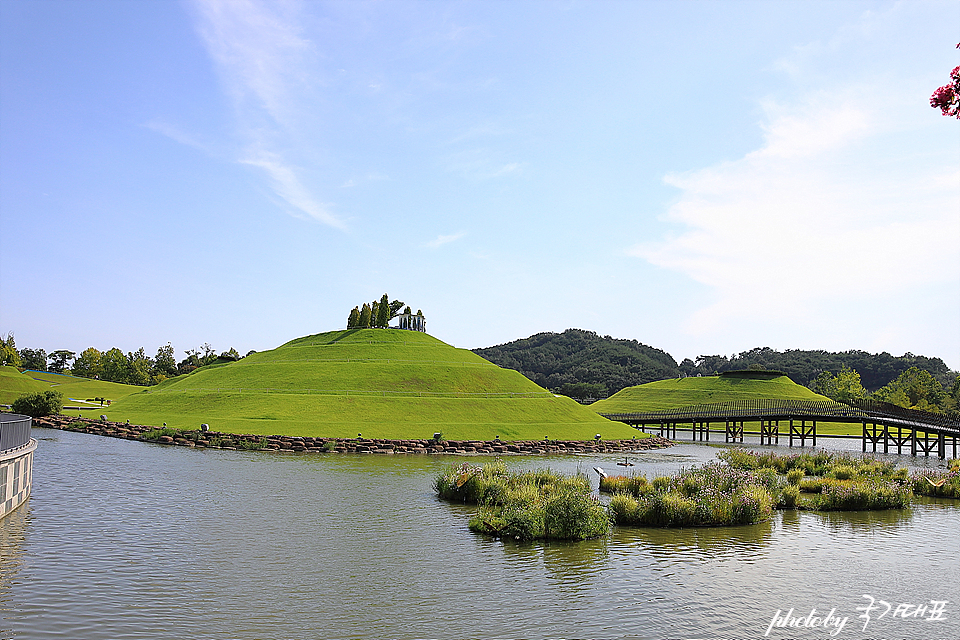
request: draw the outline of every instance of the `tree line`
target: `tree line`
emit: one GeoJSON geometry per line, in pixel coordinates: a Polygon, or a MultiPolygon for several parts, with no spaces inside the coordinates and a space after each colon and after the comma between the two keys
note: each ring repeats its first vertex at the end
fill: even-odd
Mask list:
{"type": "Polygon", "coordinates": [[[187,374],[201,367],[215,362],[239,360],[242,356],[233,348],[219,354],[206,342],[198,349],[185,350],[186,358],[177,362],[171,342],[159,347],[154,357],[148,356],[142,347],[135,351],[126,353],[115,347],[105,351],[90,347],[77,354],[72,351],[60,349],[48,353],[43,349],[25,348],[17,351],[13,333],[0,338],[0,365],[15,366],[22,370],[46,371],[127,384],[146,386],[157,384],[163,380],[187,374]]]}
{"type": "MultiPolygon", "coordinates": [[[[379,301],[375,301],[358,306],[350,311],[347,322],[347,329],[376,328],[388,328],[390,320],[399,315],[400,309],[404,307],[404,303],[398,300],[390,301],[388,295],[384,294],[379,301]]],[[[411,308],[407,305],[402,313],[406,314],[412,314],[411,308]]],[[[422,311],[418,310],[416,315],[423,316],[422,311]]]]}
{"type": "Polygon", "coordinates": [[[836,400],[870,398],[912,408],[936,412],[955,412],[960,402],[960,385],[957,372],[951,371],[941,359],[907,354],[896,358],[888,353],[872,354],[857,350],[841,352],[789,350],[781,352],[767,347],[757,348],[729,357],[716,355],[685,359],[678,365],[670,354],[635,341],[618,339],[578,329],[569,329],[560,334],[547,332],[493,347],[474,349],[475,353],[503,367],[516,370],[540,385],[557,393],[580,399],[607,397],[626,387],[681,376],[708,376],[730,371],[754,369],[782,371],[795,382],[836,400]]]}
{"type": "Polygon", "coordinates": [[[892,381],[912,367],[926,371],[945,387],[951,386],[957,373],[952,371],[941,359],[915,355],[909,352],[898,357],[885,352],[877,354],[856,350],[841,352],[831,352],[820,350],[791,350],[779,351],[766,347],[750,349],[730,357],[719,355],[700,355],[695,360],[685,359],[679,365],[680,373],[685,376],[716,375],[727,371],[744,370],[758,366],[764,369],[783,371],[795,382],[811,388],[819,375],[824,372],[838,372],[844,367],[859,372],[863,385],[868,392],[875,392],[892,381]]]}
{"type": "Polygon", "coordinates": [[[679,374],[678,365],[670,354],[633,340],[617,339],[581,329],[568,329],[562,333],[546,332],[536,334],[528,338],[487,348],[473,349],[474,353],[500,366],[516,370],[544,388],[579,399],[608,397],[623,388],[669,378],[676,378],[679,374]]]}
{"type": "Polygon", "coordinates": [[[929,371],[913,366],[902,372],[899,376],[882,387],[871,393],[861,383],[861,376],[857,371],[842,364],[839,373],[821,372],[811,386],[812,390],[839,402],[847,402],[863,399],[870,399],[889,403],[906,408],[950,415],[960,419],[960,375],[956,375],[951,385],[945,388],[929,371]]]}

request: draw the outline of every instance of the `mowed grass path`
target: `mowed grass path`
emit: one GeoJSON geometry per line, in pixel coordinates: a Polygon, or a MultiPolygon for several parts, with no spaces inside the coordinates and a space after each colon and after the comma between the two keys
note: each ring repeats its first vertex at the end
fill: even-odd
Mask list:
{"type": "Polygon", "coordinates": [[[428,438],[441,431],[446,439],[555,439],[588,440],[598,433],[608,439],[641,437],[636,429],[606,420],[569,398],[557,398],[515,371],[500,368],[467,350],[457,349],[423,333],[389,329],[368,329],[329,332],[297,339],[273,350],[253,354],[236,362],[207,367],[123,399],[104,413],[112,420],[196,430],[204,422],[213,430],[237,433],[345,437],[428,438]]]}
{"type": "MultiPolygon", "coordinates": [[[[598,413],[634,413],[674,409],[696,405],[762,399],[821,401],[830,401],[830,399],[794,382],[787,375],[769,379],[759,379],[713,376],[663,380],[627,388],[608,398],[592,404],[590,408],[598,413]]],[[[825,434],[861,434],[862,428],[860,424],[817,422],[817,432],[825,434]]],[[[748,430],[760,430],[758,425],[748,426],[748,430]]]]}

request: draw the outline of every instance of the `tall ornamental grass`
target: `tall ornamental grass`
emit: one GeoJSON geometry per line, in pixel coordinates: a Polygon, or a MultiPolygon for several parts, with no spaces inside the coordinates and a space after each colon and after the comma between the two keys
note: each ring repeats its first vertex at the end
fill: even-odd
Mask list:
{"type": "Polygon", "coordinates": [[[666,527],[715,526],[758,523],[770,518],[780,492],[785,484],[775,471],[770,470],[763,473],[746,471],[719,464],[708,464],[701,467],[683,471],[670,478],[658,479],[651,485],[642,484],[642,490],[636,493],[618,493],[611,498],[609,510],[616,525],[640,525],[666,527]]]}
{"type": "Polygon", "coordinates": [[[739,448],[732,448],[720,452],[717,457],[736,469],[757,470],[765,468],[775,469],[778,473],[790,476],[790,472],[802,471],[804,476],[819,477],[830,477],[841,480],[847,480],[859,478],[880,477],[891,481],[908,482],[909,475],[906,469],[896,467],[891,461],[875,459],[869,456],[856,456],[845,453],[833,453],[821,450],[811,453],[781,455],[771,451],[754,452],[739,448]]]}
{"type": "Polygon", "coordinates": [[[478,509],[469,522],[469,528],[475,532],[519,540],[549,539],[578,540],[600,537],[609,533],[611,525],[607,510],[591,492],[590,482],[583,474],[568,476],[544,469],[515,473],[508,473],[503,462],[498,461],[486,465],[472,466],[466,463],[449,467],[435,477],[434,488],[440,498],[478,505],[478,509]]]}

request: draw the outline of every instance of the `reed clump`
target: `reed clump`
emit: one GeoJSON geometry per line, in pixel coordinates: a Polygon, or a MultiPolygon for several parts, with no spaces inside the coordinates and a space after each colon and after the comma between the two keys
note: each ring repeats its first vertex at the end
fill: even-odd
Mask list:
{"type": "MultiPolygon", "coordinates": [[[[728,449],[718,455],[727,464],[713,463],[679,473],[671,477],[658,477],[648,484],[642,477],[629,478],[615,477],[601,481],[601,490],[613,493],[609,508],[614,524],[671,527],[753,524],[770,518],[774,509],[847,510],[870,510],[906,508],[912,495],[909,474],[905,468],[896,468],[891,462],[822,451],[784,456],[771,452],[751,452],[741,449],[728,449]]],[[[929,487],[943,477],[950,476],[941,485],[942,496],[953,494],[953,478],[960,493],[960,464],[952,476],[948,470],[932,482],[920,477],[913,478],[914,488],[921,482],[929,487]]]]}
{"type": "Polygon", "coordinates": [[[444,499],[479,505],[469,524],[471,531],[520,540],[548,539],[579,540],[600,537],[609,533],[611,525],[607,510],[591,492],[589,480],[582,474],[569,476],[546,469],[514,473],[507,472],[504,462],[498,460],[491,464],[475,465],[464,463],[449,467],[435,477],[434,488],[438,496],[444,499]]]}
{"type": "Polygon", "coordinates": [[[746,471],[715,463],[683,471],[671,477],[657,477],[652,484],[636,482],[637,491],[616,493],[611,499],[609,509],[612,518],[617,525],[672,527],[699,526],[716,526],[758,523],[770,518],[784,484],[775,471],[770,470],[763,473],[746,471]]]}
{"type": "Polygon", "coordinates": [[[911,478],[911,486],[915,494],[931,497],[960,498],[960,464],[952,464],[958,461],[951,461],[951,465],[945,470],[941,469],[916,471],[911,478]]]}

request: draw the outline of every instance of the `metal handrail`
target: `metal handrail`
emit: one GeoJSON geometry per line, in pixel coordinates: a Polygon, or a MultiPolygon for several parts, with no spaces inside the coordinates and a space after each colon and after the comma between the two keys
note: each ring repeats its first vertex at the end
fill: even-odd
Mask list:
{"type": "Polygon", "coordinates": [[[18,414],[0,413],[0,452],[17,449],[26,445],[30,442],[30,431],[32,424],[32,419],[28,416],[18,414]]]}

